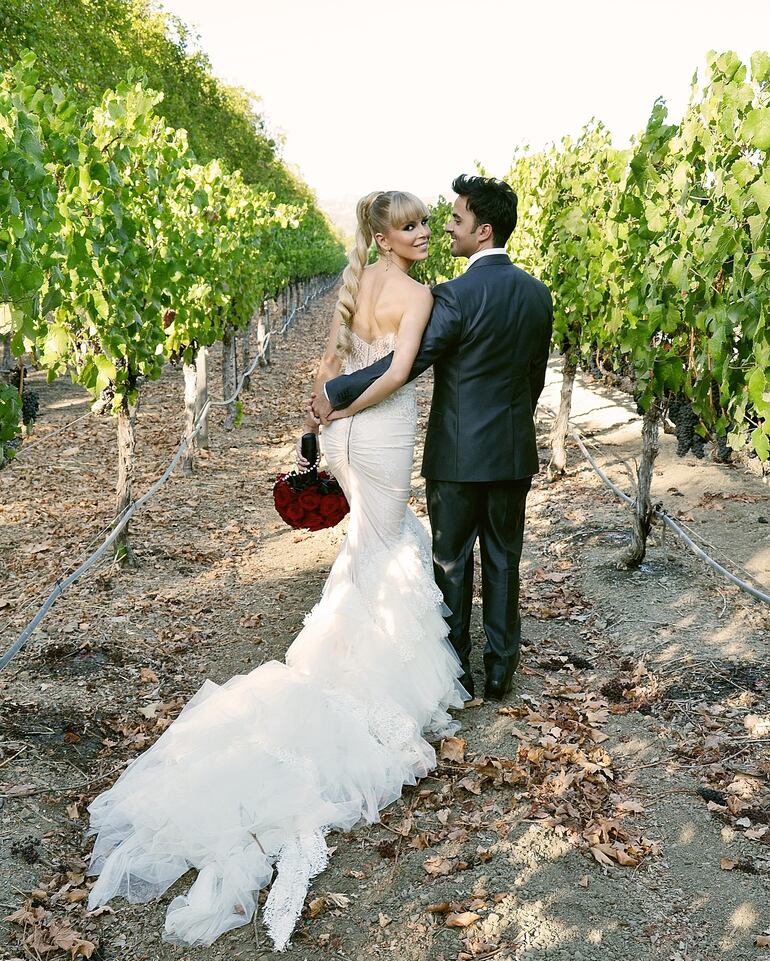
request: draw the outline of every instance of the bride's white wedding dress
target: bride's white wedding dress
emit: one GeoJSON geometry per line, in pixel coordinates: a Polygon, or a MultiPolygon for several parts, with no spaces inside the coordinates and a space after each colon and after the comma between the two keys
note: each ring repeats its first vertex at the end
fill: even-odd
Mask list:
{"type": "MultiPolygon", "coordinates": [[[[435,765],[435,752],[422,734],[437,736],[457,730],[446,708],[462,706],[461,667],[446,635],[441,596],[433,580],[428,536],[408,507],[416,421],[415,385],[407,385],[376,406],[327,427],[322,438],[327,461],[351,503],[348,533],[318,602],[286,654],[286,664],[272,661],[220,685],[207,680],[155,745],[131,764],[113,787],[90,805],[91,833],[97,835],[89,870],[99,875],[88,900],[91,909],[119,894],[136,903],[156,898],[192,866],[199,874],[187,894],[175,897],[167,910],[164,940],[187,944],[210,944],[225,931],[250,922],[260,890],[272,882],[263,918],[277,950],[285,948],[300,914],[310,881],[327,864],[326,832],[377,821],[380,810],[435,765]]],[[[348,371],[368,365],[394,348],[393,334],[368,343],[354,336],[348,371]]]]}

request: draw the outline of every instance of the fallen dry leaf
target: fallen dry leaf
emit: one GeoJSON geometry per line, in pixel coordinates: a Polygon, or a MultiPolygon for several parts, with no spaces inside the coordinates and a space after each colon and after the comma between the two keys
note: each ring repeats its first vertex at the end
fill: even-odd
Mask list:
{"type": "Polygon", "coordinates": [[[442,902],[429,905],[425,909],[427,913],[433,913],[444,914],[449,913],[453,910],[451,902],[442,902]]]}
{"type": "Polygon", "coordinates": [[[429,857],[424,863],[423,867],[427,874],[433,876],[443,876],[451,874],[456,868],[458,862],[453,858],[447,858],[439,856],[429,857]]]}
{"type": "Polygon", "coordinates": [[[332,905],[339,908],[345,908],[350,904],[351,898],[345,894],[337,893],[327,893],[324,897],[328,904],[332,905]]]}
{"type": "Polygon", "coordinates": [[[49,929],[54,945],[62,950],[69,952],[71,959],[81,957],[87,959],[91,957],[97,945],[85,939],[75,931],[65,925],[52,924],[49,929]]]}
{"type": "Polygon", "coordinates": [[[161,706],[161,701],[156,701],[138,709],[138,713],[143,717],[147,719],[154,719],[157,715],[158,711],[161,706]]]}
{"type": "Polygon", "coordinates": [[[482,791],[481,785],[477,779],[470,776],[466,776],[459,781],[457,786],[475,795],[480,795],[482,791]]]}
{"type": "Polygon", "coordinates": [[[88,899],[88,890],[83,888],[71,889],[66,894],[66,900],[71,903],[78,903],[88,899]]]}
{"type": "Polygon", "coordinates": [[[445,761],[449,761],[453,763],[462,764],[465,759],[465,753],[466,743],[465,739],[457,737],[444,738],[441,742],[439,753],[439,758],[445,761]]]}
{"type": "Polygon", "coordinates": [[[760,840],[765,836],[770,829],[767,825],[762,825],[746,830],[744,836],[752,840],[760,840]]]}
{"type": "Polygon", "coordinates": [[[598,846],[593,846],[589,849],[594,858],[601,864],[605,866],[610,866],[614,863],[612,858],[611,858],[598,846]]]}
{"type": "Polygon", "coordinates": [[[447,927],[461,928],[465,928],[479,920],[480,915],[474,912],[468,911],[464,912],[448,914],[445,923],[447,927]]]}
{"type": "Polygon", "coordinates": [[[753,737],[766,737],[770,732],[770,716],[760,716],[751,714],[744,717],[744,726],[748,732],[753,737]]]}
{"type": "Polygon", "coordinates": [[[320,897],[311,900],[309,904],[309,909],[310,917],[314,918],[321,914],[324,909],[325,909],[326,905],[324,898],[320,897]]]}

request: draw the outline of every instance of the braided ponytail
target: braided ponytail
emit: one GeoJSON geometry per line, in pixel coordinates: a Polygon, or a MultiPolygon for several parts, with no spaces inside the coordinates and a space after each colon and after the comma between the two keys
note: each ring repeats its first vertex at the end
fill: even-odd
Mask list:
{"type": "Polygon", "coordinates": [[[381,191],[374,191],[359,200],[356,208],[357,222],[354,245],[348,256],[348,264],[343,273],[341,286],[336,307],[341,319],[337,340],[337,353],[343,359],[349,355],[352,345],[351,331],[361,277],[368,261],[369,251],[373,237],[369,217],[371,206],[382,193],[381,191]]]}

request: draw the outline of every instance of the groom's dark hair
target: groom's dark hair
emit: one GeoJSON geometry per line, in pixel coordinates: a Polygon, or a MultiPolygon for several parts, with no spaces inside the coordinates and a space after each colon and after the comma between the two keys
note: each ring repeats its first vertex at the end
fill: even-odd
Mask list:
{"type": "Polygon", "coordinates": [[[475,229],[481,224],[488,223],[492,227],[493,241],[496,247],[504,247],[517,224],[517,209],[518,199],[516,193],[508,183],[497,179],[479,176],[459,175],[451,185],[455,193],[466,198],[467,206],[475,219],[475,229]]]}

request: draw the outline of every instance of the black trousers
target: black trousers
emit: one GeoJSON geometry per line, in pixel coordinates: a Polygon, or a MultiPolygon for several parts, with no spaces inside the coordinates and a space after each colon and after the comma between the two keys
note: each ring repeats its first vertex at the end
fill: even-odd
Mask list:
{"type": "Polygon", "coordinates": [[[519,608],[519,565],[522,551],[526,498],[531,486],[531,478],[492,482],[452,482],[426,479],[427,506],[433,533],[433,555],[435,579],[451,612],[446,617],[450,632],[449,638],[468,672],[471,647],[470,628],[474,571],[474,548],[477,538],[480,543],[483,604],[483,625],[486,637],[484,662],[487,672],[495,662],[507,667],[519,650],[521,639],[521,622],[519,608]]]}

